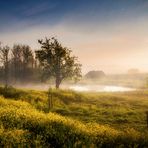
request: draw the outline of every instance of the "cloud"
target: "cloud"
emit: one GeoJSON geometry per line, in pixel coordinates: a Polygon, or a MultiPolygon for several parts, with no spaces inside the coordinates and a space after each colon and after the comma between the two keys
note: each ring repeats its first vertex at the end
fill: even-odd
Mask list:
{"type": "Polygon", "coordinates": [[[37,39],[43,38],[46,36],[48,37],[55,36],[66,46],[72,49],[75,55],[79,57],[79,59],[83,66],[83,72],[87,72],[89,70],[96,69],[105,70],[105,72],[123,72],[127,69],[132,67],[141,68],[144,70],[147,69],[148,61],[147,62],[148,49],[147,51],[148,44],[148,40],[147,33],[148,35],[147,25],[148,27],[147,15],[139,13],[142,7],[139,5],[137,13],[135,9],[127,12],[121,12],[119,16],[118,13],[119,11],[115,11],[110,15],[106,14],[108,13],[103,14],[104,18],[97,15],[98,11],[93,13],[82,11],[75,10],[69,13],[63,13],[61,17],[51,16],[57,18],[59,22],[55,22],[44,14],[47,10],[48,13],[53,12],[56,8],[59,13],[64,11],[58,11],[57,7],[58,3],[47,3],[47,0],[45,3],[33,5],[28,6],[24,8],[22,12],[25,19],[18,20],[14,25],[10,24],[10,29],[6,32],[1,32],[0,39],[4,44],[8,44],[13,45],[13,43],[19,43],[28,44],[34,49],[39,48],[37,43],[37,39]],[[42,13],[46,21],[42,21],[42,17],[38,17],[42,13]],[[54,23],[50,26],[49,20],[54,23]],[[34,19],[35,16],[38,19],[34,19]],[[14,29],[11,29],[13,25],[14,29]],[[93,14],[92,18],[90,17],[93,14]],[[113,14],[117,13],[116,15],[113,14]]]}
{"type": "Polygon", "coordinates": [[[54,9],[57,5],[57,3],[53,3],[46,1],[42,1],[44,2],[38,3],[36,4],[31,6],[27,6],[23,11],[23,15],[28,17],[29,16],[33,16],[41,14],[48,11],[49,12],[53,10],[51,9],[54,9]]]}
{"type": "MultiPolygon", "coordinates": [[[[115,27],[110,24],[110,27],[108,28],[102,26],[101,31],[96,29],[97,30],[92,33],[81,31],[81,29],[75,30],[74,28],[77,26],[72,26],[68,27],[64,25],[64,23],[52,26],[40,25],[42,26],[33,26],[25,30],[18,32],[8,33],[4,33],[0,35],[0,39],[4,44],[8,44],[13,45],[13,43],[19,43],[28,44],[34,49],[40,48],[36,40],[46,37],[56,36],[64,45],[72,49],[74,54],[79,57],[79,59],[83,66],[83,73],[84,73],[95,68],[96,70],[98,69],[103,70],[108,73],[125,72],[129,68],[134,67],[138,68],[142,68],[143,71],[147,69],[146,62],[148,66],[147,58],[148,52],[147,48],[148,44],[147,43],[148,39],[147,36],[148,32],[147,27],[148,22],[144,20],[143,21],[138,23],[140,24],[133,25],[133,23],[129,23],[123,24],[119,27],[115,27]]],[[[77,28],[79,28],[78,24],[77,28]]],[[[115,24],[118,25],[120,24],[115,24]]]]}

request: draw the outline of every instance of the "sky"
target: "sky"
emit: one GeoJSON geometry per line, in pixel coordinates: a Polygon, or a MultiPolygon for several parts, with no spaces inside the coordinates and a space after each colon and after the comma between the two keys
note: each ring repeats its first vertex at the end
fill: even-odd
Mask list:
{"type": "Polygon", "coordinates": [[[82,72],[85,73],[91,70],[102,70],[106,73],[126,73],[129,68],[138,68],[142,72],[148,72],[148,4],[148,0],[0,0],[0,41],[5,45],[13,46],[14,43],[28,44],[35,50],[40,48],[40,47],[36,40],[46,37],[57,37],[61,43],[72,50],[74,55],[78,56],[80,63],[82,63],[82,72]]]}

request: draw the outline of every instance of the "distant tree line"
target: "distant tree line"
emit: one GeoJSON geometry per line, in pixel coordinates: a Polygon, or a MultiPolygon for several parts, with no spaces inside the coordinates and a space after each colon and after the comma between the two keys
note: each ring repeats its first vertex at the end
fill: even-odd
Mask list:
{"type": "Polygon", "coordinates": [[[93,79],[91,80],[95,79],[94,80],[98,79],[103,78],[106,76],[104,72],[102,71],[89,71],[85,76],[86,79],[93,79]]]}
{"type": "Polygon", "coordinates": [[[16,44],[11,48],[8,46],[2,46],[2,44],[0,44],[0,81],[6,84],[6,85],[10,84],[14,84],[18,82],[27,82],[35,80],[35,75],[39,70],[40,68],[38,63],[37,65],[37,60],[35,57],[34,51],[27,45],[16,44]]]}
{"type": "Polygon", "coordinates": [[[57,39],[53,38],[49,38],[48,40],[46,37],[45,41],[41,40],[38,41],[41,46],[41,49],[36,51],[34,50],[29,46],[28,45],[16,44],[11,48],[8,46],[3,46],[0,42],[0,82],[5,84],[6,86],[15,84],[20,82],[23,83],[34,82],[45,81],[49,79],[55,79],[55,84],[56,88],[59,88],[59,86],[64,79],[70,78],[77,82],[81,76],[81,64],[78,63],[77,58],[78,57],[72,56],[71,57],[71,52],[72,51],[67,48],[62,46],[57,39]]]}

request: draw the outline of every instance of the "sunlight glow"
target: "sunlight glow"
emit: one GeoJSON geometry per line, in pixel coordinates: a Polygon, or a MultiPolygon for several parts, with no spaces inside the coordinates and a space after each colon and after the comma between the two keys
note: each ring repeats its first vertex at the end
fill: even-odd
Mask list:
{"type": "Polygon", "coordinates": [[[133,91],[136,89],[128,88],[129,87],[114,86],[110,85],[112,86],[95,85],[75,85],[71,86],[68,88],[76,91],[88,91],[103,92],[122,92],[129,91],[133,91]]]}

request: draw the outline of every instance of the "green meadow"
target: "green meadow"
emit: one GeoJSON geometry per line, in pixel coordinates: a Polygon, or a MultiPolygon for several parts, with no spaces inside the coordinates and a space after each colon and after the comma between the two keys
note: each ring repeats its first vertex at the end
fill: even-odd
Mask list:
{"type": "Polygon", "coordinates": [[[114,147],[148,147],[148,129],[146,119],[146,111],[148,111],[148,91],[139,91],[119,93],[120,92],[112,93],[80,93],[68,90],[59,90],[51,89],[48,91],[40,91],[10,88],[6,89],[0,86],[0,147],[45,147],[76,147],[114,147]]]}

